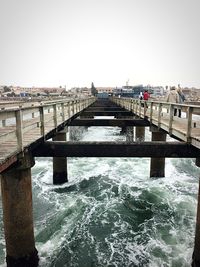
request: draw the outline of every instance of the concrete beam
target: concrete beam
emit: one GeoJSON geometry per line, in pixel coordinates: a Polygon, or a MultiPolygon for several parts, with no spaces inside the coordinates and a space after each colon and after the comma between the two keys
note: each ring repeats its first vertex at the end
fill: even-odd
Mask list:
{"type": "Polygon", "coordinates": [[[150,122],[146,120],[140,119],[95,119],[76,119],[72,121],[71,121],[69,125],[70,126],[116,126],[120,127],[135,126],[149,126],[150,124],[150,122]]]}
{"type": "Polygon", "coordinates": [[[130,116],[132,115],[133,117],[133,113],[129,111],[126,111],[123,110],[119,111],[84,111],[79,115],[92,116],[130,116]]]}
{"type": "Polygon", "coordinates": [[[151,157],[158,158],[162,157],[175,158],[189,158],[200,157],[200,150],[196,148],[189,144],[181,142],[137,142],[129,144],[124,142],[60,142],[50,142],[50,141],[42,144],[37,147],[33,152],[33,156],[44,157],[101,157],[151,157]]]}

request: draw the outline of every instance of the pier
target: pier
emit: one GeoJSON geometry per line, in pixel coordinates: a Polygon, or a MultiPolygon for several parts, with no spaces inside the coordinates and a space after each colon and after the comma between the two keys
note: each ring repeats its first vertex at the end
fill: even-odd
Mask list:
{"type": "MultiPolygon", "coordinates": [[[[196,163],[199,167],[200,151],[200,106],[183,104],[176,104],[154,101],[147,102],[148,108],[144,108],[144,101],[128,98],[119,98],[113,97],[108,100],[99,100],[92,97],[87,99],[63,100],[37,103],[26,105],[1,106],[0,115],[0,167],[4,222],[4,227],[6,246],[6,256],[7,266],[38,266],[38,257],[34,237],[34,225],[32,213],[31,170],[35,163],[34,157],[53,157],[53,184],[61,184],[68,181],[67,162],[67,157],[151,157],[149,177],[165,177],[165,158],[196,158],[196,163]],[[95,126],[102,127],[106,126],[121,127],[122,131],[127,132],[127,138],[125,142],[86,142],[66,140],[66,133],[73,126],[86,127],[95,126]],[[149,127],[152,137],[151,141],[145,141],[145,127],[149,127]],[[181,109],[183,115],[182,118],[174,116],[174,108],[181,109]],[[173,141],[167,141],[166,135],[173,137],[173,141]]],[[[200,266],[200,204],[198,199],[197,218],[194,252],[191,261],[192,266],[200,266]]]]}

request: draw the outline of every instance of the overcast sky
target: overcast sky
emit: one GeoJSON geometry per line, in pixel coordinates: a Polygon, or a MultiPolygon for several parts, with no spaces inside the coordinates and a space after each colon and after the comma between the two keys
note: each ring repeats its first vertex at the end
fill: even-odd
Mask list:
{"type": "Polygon", "coordinates": [[[76,86],[91,86],[91,81],[96,86],[124,86],[129,79],[129,85],[143,84],[160,85],[164,86],[171,85],[194,86],[200,89],[200,0],[0,0],[0,84],[28,86],[64,86],[68,88],[76,86]]]}

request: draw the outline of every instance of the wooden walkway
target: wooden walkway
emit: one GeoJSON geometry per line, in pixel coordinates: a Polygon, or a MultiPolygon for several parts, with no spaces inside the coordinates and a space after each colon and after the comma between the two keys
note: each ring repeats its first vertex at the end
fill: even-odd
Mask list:
{"type": "MultiPolygon", "coordinates": [[[[87,107],[95,102],[95,98],[88,98],[90,99],[65,100],[45,103],[25,104],[27,105],[18,107],[14,104],[15,108],[7,107],[1,107],[0,114],[0,172],[1,172],[14,162],[18,160],[20,152],[23,156],[23,152],[35,146],[52,137],[56,132],[61,130],[78,116],[84,110],[84,114],[87,114],[87,107]]],[[[143,106],[143,101],[127,98],[112,98],[111,100],[117,105],[126,109],[126,111],[121,111],[121,116],[131,113],[132,117],[136,115],[140,118],[148,122],[149,125],[152,125],[164,130],[171,136],[183,141],[191,144],[200,150],[200,106],[192,105],[180,105],[161,102],[148,102],[148,107],[146,110],[143,106]],[[174,116],[174,108],[180,108],[182,111],[182,118],[174,116]]],[[[98,112],[99,115],[106,114],[106,108],[99,107],[98,112]]],[[[115,113],[114,106],[112,112],[112,117],[115,113]]]]}
{"type": "Polygon", "coordinates": [[[143,107],[145,101],[141,101],[128,98],[112,98],[115,103],[139,116],[140,118],[144,118],[149,121],[151,125],[154,125],[161,129],[165,131],[170,135],[180,140],[191,144],[199,149],[200,149],[200,106],[195,105],[177,104],[163,102],[153,101],[148,101],[148,107],[147,109],[143,107]],[[181,118],[174,116],[174,111],[175,107],[177,109],[181,109],[182,114],[181,118]]]}
{"type": "Polygon", "coordinates": [[[79,114],[82,110],[86,108],[94,102],[96,98],[91,98],[87,99],[71,100],[62,101],[58,101],[43,103],[36,103],[31,106],[26,104],[23,106],[17,108],[15,103],[12,105],[16,108],[7,107],[1,108],[0,113],[0,173],[4,170],[10,165],[18,160],[18,155],[30,147],[33,147],[35,143],[42,142],[50,138],[58,131],[65,127],[66,123],[79,114]]]}

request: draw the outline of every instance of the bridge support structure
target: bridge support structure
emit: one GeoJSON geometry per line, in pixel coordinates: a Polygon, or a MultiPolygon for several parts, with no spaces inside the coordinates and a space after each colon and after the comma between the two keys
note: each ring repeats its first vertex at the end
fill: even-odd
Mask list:
{"type": "Polygon", "coordinates": [[[33,225],[32,202],[31,170],[31,168],[34,164],[33,158],[27,153],[17,165],[12,166],[1,174],[2,201],[3,205],[3,215],[4,227],[6,246],[6,261],[8,267],[25,267],[27,266],[34,267],[38,266],[39,259],[37,249],[36,251],[35,245],[33,225]]]}
{"type": "Polygon", "coordinates": [[[200,158],[196,158],[196,159],[195,163],[197,167],[200,167],[200,158]]]}
{"type": "Polygon", "coordinates": [[[198,199],[197,210],[196,227],[195,235],[194,248],[192,260],[192,267],[200,267],[200,178],[199,180],[199,184],[198,199]]]}
{"type": "MultiPolygon", "coordinates": [[[[67,158],[65,157],[53,157],[53,184],[62,184],[66,182],[68,182],[67,165],[67,158]]],[[[65,130],[59,132],[53,137],[53,141],[66,141],[66,130],[67,132],[66,128],[65,130]]]]}
{"type": "Polygon", "coordinates": [[[141,142],[145,140],[145,127],[141,127],[137,126],[136,129],[135,133],[135,137],[136,141],[137,141],[141,142]]]}
{"type": "MultiPolygon", "coordinates": [[[[150,165],[150,177],[164,177],[165,175],[165,158],[151,158],[150,165]]],[[[166,133],[165,133],[161,131],[156,127],[151,127],[152,137],[152,141],[166,141],[166,133]]]]}
{"type": "Polygon", "coordinates": [[[126,142],[131,143],[134,141],[134,127],[132,126],[127,126],[126,129],[126,142]]]}

